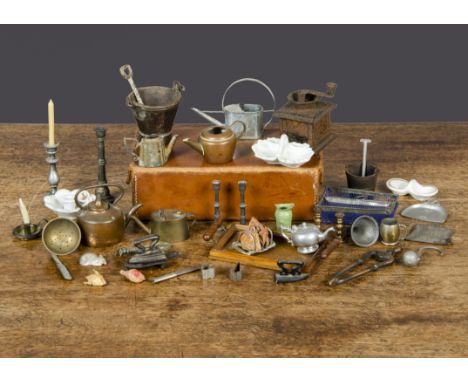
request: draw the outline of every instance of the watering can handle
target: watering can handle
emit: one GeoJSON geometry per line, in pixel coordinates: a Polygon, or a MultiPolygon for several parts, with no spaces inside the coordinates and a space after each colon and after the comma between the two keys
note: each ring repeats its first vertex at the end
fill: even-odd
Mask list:
{"type": "Polygon", "coordinates": [[[137,161],[139,158],[135,151],[137,150],[140,145],[140,142],[135,138],[124,137],[123,139],[125,151],[133,157],[133,159],[137,161]],[[132,141],[136,142],[136,143],[133,150],[131,149],[127,143],[128,141],[132,141]]]}
{"type": "MultiPolygon", "coordinates": [[[[225,104],[225,98],[228,92],[233,86],[238,84],[242,82],[253,82],[262,85],[268,92],[271,96],[273,101],[273,108],[269,110],[265,110],[263,111],[272,113],[275,111],[276,107],[276,100],[274,94],[270,88],[263,82],[257,79],[253,78],[242,78],[240,79],[235,81],[231,83],[225,91],[222,98],[222,110],[224,110],[225,104]]],[[[273,115],[271,115],[270,119],[264,125],[264,127],[268,126],[272,121],[273,117],[273,115]]]]}

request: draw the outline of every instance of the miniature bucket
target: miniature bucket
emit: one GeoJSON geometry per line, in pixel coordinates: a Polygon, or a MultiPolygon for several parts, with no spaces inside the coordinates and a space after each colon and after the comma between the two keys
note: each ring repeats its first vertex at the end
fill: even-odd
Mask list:
{"type": "Polygon", "coordinates": [[[379,169],[375,165],[368,163],[366,167],[366,175],[361,177],[361,172],[362,164],[351,164],[347,165],[345,169],[347,180],[348,188],[356,189],[360,189],[374,191],[376,187],[378,172],[379,174],[379,169]]]}
{"type": "Polygon", "coordinates": [[[182,92],[186,88],[177,81],[174,81],[172,88],[160,86],[154,86],[138,88],[140,94],[144,104],[139,104],[133,92],[126,97],[126,103],[131,109],[138,126],[140,138],[145,136],[148,137],[155,137],[161,135],[165,135],[169,141],[177,110],[182,97],[182,92]]]}

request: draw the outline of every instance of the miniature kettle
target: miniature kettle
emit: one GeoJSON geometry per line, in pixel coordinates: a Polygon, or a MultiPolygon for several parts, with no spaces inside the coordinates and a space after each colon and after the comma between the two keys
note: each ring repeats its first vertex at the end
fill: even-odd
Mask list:
{"type": "Polygon", "coordinates": [[[223,164],[232,161],[236,147],[237,139],[241,136],[245,129],[245,124],[240,121],[236,121],[230,126],[213,126],[203,129],[199,137],[198,142],[187,138],[182,141],[201,154],[206,162],[212,164],[223,164]],[[240,125],[239,129],[234,128],[234,125],[240,125]]]}
{"type": "Polygon", "coordinates": [[[122,186],[109,184],[101,184],[83,188],[78,191],[75,196],[75,204],[81,208],[77,220],[82,232],[83,244],[92,247],[103,247],[112,245],[121,241],[124,235],[125,228],[131,219],[135,221],[142,229],[149,233],[150,231],[140,220],[133,215],[137,209],[141,207],[141,203],[132,207],[126,216],[116,204],[120,201],[124,194],[124,190],[122,186]],[[100,188],[105,186],[110,187],[115,187],[119,189],[119,193],[115,198],[113,203],[102,200],[101,193],[96,192],[96,200],[83,207],[80,203],[78,197],[80,193],[86,190],[100,188]]]}
{"type": "Polygon", "coordinates": [[[130,153],[135,161],[137,161],[139,166],[144,167],[161,167],[167,162],[172,151],[178,135],[173,135],[166,147],[165,142],[165,135],[155,137],[143,137],[140,141],[135,138],[124,138],[124,146],[126,151],[130,153]],[[134,141],[135,143],[134,147],[130,148],[127,143],[129,141],[134,141]]]}
{"type": "Polygon", "coordinates": [[[285,237],[290,244],[297,247],[297,251],[302,254],[309,254],[314,252],[319,248],[319,243],[323,241],[327,236],[331,232],[335,232],[335,228],[331,227],[322,233],[319,228],[315,224],[303,222],[299,225],[294,225],[289,229],[283,227],[281,231],[282,236],[285,237]],[[291,236],[290,237],[283,231],[289,232],[291,236]]]}

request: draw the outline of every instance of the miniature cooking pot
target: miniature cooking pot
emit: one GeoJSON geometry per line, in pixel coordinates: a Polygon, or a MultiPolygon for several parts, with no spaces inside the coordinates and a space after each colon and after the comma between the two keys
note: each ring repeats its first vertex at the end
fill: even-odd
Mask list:
{"type": "Polygon", "coordinates": [[[83,232],[83,241],[85,245],[92,247],[103,247],[112,245],[121,241],[124,235],[125,227],[132,218],[140,227],[148,233],[150,233],[149,229],[137,218],[133,215],[142,204],[138,204],[132,207],[126,216],[116,204],[120,201],[124,194],[123,186],[110,184],[101,184],[83,188],[78,191],[75,196],[75,204],[81,208],[77,219],[79,225],[83,232]],[[90,203],[84,208],[80,203],[78,197],[81,192],[91,189],[97,189],[105,186],[110,187],[115,187],[119,189],[119,193],[116,197],[113,203],[102,200],[101,193],[97,192],[95,201],[90,203]]]}
{"type": "Polygon", "coordinates": [[[213,126],[203,129],[197,142],[187,138],[182,141],[202,155],[207,163],[216,164],[222,164],[230,162],[233,158],[236,146],[237,140],[245,129],[245,124],[240,121],[236,121],[230,126],[213,126]],[[235,124],[239,125],[241,129],[234,129],[235,124]]]}
{"type": "Polygon", "coordinates": [[[294,225],[289,229],[282,226],[281,233],[283,237],[285,237],[290,244],[297,247],[297,251],[302,254],[309,254],[314,252],[319,248],[319,243],[323,241],[327,236],[331,232],[335,232],[335,228],[333,227],[328,228],[326,231],[322,232],[320,230],[315,224],[303,222],[299,225],[294,225]],[[289,232],[291,237],[290,237],[283,231],[289,232]]]}
{"type": "Polygon", "coordinates": [[[152,234],[158,234],[161,241],[163,241],[171,243],[184,241],[188,239],[190,235],[189,230],[189,219],[193,219],[191,226],[196,222],[193,214],[174,209],[161,209],[154,212],[151,215],[150,229],[152,234]]]}

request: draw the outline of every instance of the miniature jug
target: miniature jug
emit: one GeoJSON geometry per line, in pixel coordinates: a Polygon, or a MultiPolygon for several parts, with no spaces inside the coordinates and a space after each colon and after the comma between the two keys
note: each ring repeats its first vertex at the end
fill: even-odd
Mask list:
{"type": "Polygon", "coordinates": [[[326,231],[322,232],[320,230],[315,224],[303,222],[299,225],[293,225],[290,229],[286,228],[282,228],[282,236],[285,237],[290,244],[297,247],[297,251],[302,254],[309,254],[314,252],[319,248],[319,243],[323,241],[327,236],[331,232],[335,232],[335,228],[333,227],[328,228],[326,231]],[[283,231],[289,232],[291,237],[290,237],[283,231]]]}
{"type": "Polygon", "coordinates": [[[142,167],[159,167],[164,165],[168,160],[178,136],[177,135],[173,135],[169,143],[165,146],[165,138],[164,134],[156,137],[144,137],[139,141],[135,138],[124,138],[124,146],[127,152],[131,154],[134,160],[142,167]],[[128,144],[129,140],[135,142],[134,148],[130,148],[128,144]]]}
{"type": "Polygon", "coordinates": [[[213,126],[203,129],[197,142],[188,138],[186,138],[182,141],[201,154],[206,162],[212,164],[222,164],[230,162],[233,158],[238,137],[240,136],[245,129],[245,123],[237,121],[230,126],[213,126]],[[238,125],[240,129],[235,129],[233,125],[238,125]]]}
{"type": "Polygon", "coordinates": [[[104,184],[100,185],[95,185],[83,188],[78,191],[75,196],[75,204],[81,208],[77,219],[83,234],[83,243],[88,246],[93,247],[103,247],[112,245],[121,241],[123,237],[125,228],[130,219],[134,220],[138,225],[148,233],[151,231],[137,218],[133,215],[142,204],[138,204],[131,208],[129,212],[125,215],[120,208],[116,205],[123,196],[124,190],[121,185],[104,184]],[[79,200],[79,194],[83,191],[91,189],[98,189],[105,186],[110,187],[115,187],[119,189],[119,193],[115,198],[113,203],[102,200],[101,193],[96,191],[96,200],[83,207],[79,200]]]}
{"type": "Polygon", "coordinates": [[[286,228],[290,229],[292,224],[292,215],[293,217],[292,210],[296,204],[293,203],[283,203],[279,204],[275,204],[276,210],[275,212],[276,228],[280,232],[282,228],[286,228]]]}

